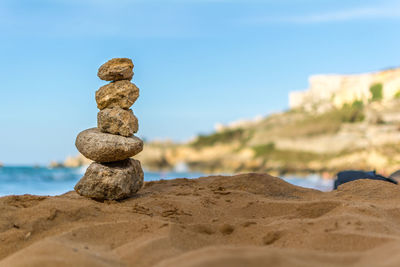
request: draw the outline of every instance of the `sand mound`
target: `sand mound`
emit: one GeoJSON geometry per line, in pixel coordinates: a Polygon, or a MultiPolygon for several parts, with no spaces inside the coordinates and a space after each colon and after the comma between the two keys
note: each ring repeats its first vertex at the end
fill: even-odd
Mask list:
{"type": "Polygon", "coordinates": [[[353,182],[341,186],[337,191],[324,193],[291,185],[278,178],[263,174],[244,174],[230,177],[221,176],[200,178],[195,180],[179,179],[168,181],[148,182],[136,197],[120,202],[98,202],[81,197],[73,191],[57,197],[19,196],[0,197],[0,266],[194,266],[391,266],[400,266],[400,187],[389,183],[367,180],[353,182]]]}

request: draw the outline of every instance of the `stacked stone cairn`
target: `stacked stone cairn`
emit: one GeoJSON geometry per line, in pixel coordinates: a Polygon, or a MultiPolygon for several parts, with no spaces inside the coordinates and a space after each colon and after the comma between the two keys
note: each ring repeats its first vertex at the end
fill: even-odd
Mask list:
{"type": "Polygon", "coordinates": [[[131,60],[127,58],[115,58],[110,60],[101,66],[98,71],[98,77],[103,80],[112,82],[99,88],[95,95],[97,106],[100,110],[97,117],[97,128],[88,129],[80,133],[77,137],[75,145],[81,154],[94,161],[88,168],[82,179],[76,184],[75,189],[80,195],[99,200],[121,200],[132,196],[143,186],[143,173],[140,162],[130,158],[143,150],[143,141],[133,135],[138,131],[138,121],[130,108],[135,102],[139,96],[139,90],[136,85],[130,82],[133,76],[133,64],[131,60]]]}

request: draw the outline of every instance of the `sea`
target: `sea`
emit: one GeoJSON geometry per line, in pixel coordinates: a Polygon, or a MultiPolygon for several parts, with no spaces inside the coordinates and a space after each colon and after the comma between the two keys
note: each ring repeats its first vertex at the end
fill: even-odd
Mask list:
{"type": "MultiPolygon", "coordinates": [[[[38,195],[58,195],[73,190],[74,186],[83,175],[87,167],[73,168],[54,168],[27,166],[6,166],[0,168],[0,196],[29,194],[38,195]]],[[[280,177],[291,184],[308,188],[312,188],[323,191],[331,191],[334,183],[330,180],[325,180],[317,175],[310,175],[305,177],[291,176],[280,177]]],[[[196,172],[184,171],[158,172],[145,171],[144,180],[149,181],[165,180],[177,178],[187,178],[191,179],[211,175],[196,172]]]]}

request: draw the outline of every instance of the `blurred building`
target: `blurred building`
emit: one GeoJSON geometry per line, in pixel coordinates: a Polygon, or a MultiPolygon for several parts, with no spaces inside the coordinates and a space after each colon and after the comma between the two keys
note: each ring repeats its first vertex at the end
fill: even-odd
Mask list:
{"type": "Polygon", "coordinates": [[[351,104],[357,101],[367,102],[373,100],[374,96],[374,90],[377,95],[382,101],[391,100],[396,97],[400,97],[400,68],[396,68],[378,72],[355,75],[314,75],[309,78],[310,87],[304,91],[299,91],[291,92],[289,96],[290,109],[303,108],[308,111],[316,111],[323,112],[333,107],[340,108],[345,104],[351,104]]]}

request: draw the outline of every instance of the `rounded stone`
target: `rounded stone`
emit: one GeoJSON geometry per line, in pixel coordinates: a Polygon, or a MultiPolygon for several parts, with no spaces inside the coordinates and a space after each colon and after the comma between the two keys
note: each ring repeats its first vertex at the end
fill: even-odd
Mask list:
{"type": "Polygon", "coordinates": [[[102,110],[98,113],[97,118],[98,127],[101,132],[108,133],[125,136],[127,137],[131,136],[138,131],[138,120],[131,109],[127,110],[115,107],[113,108],[107,108],[102,110]]]}
{"type": "Polygon", "coordinates": [[[100,110],[107,108],[115,107],[119,107],[125,109],[129,109],[135,102],[139,96],[139,90],[136,85],[128,81],[124,80],[122,81],[118,81],[110,83],[104,86],[100,87],[98,91],[96,91],[95,95],[97,106],[100,110]]]}
{"type": "Polygon", "coordinates": [[[98,74],[97,74],[100,79],[107,81],[130,80],[131,80],[134,74],[133,72],[133,68],[134,66],[132,60],[127,58],[113,58],[102,65],[98,70],[98,74]]]}
{"type": "Polygon", "coordinates": [[[99,128],[92,128],[81,132],[77,136],[75,144],[79,152],[87,158],[97,162],[110,162],[123,160],[131,157],[137,154],[143,150],[143,141],[135,136],[127,137],[105,133],[100,132],[99,128]]]}
{"type": "Polygon", "coordinates": [[[95,162],[90,165],[86,171],[84,177],[78,182],[74,188],[78,194],[98,200],[121,200],[133,196],[143,185],[143,179],[144,175],[139,161],[132,159],[126,159],[126,160],[108,163],[97,163],[95,162]]]}

